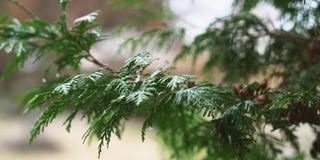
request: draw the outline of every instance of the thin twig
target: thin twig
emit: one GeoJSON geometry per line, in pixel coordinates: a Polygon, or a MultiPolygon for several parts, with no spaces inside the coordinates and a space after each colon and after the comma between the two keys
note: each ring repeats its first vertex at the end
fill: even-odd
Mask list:
{"type": "Polygon", "coordinates": [[[24,5],[17,0],[9,0],[9,1],[17,6],[21,9],[26,13],[29,15],[27,16],[31,16],[30,17],[35,19],[38,17],[34,15],[30,10],[25,7],[25,5],[24,5]]]}
{"type": "Polygon", "coordinates": [[[189,21],[178,15],[175,16],[175,17],[182,22],[188,25],[193,28],[198,29],[206,29],[208,28],[196,25],[189,21]]]}
{"type": "Polygon", "coordinates": [[[105,69],[111,72],[112,73],[117,73],[113,70],[115,69],[113,69],[109,66],[104,64],[99,61],[90,53],[88,53],[88,55],[84,58],[88,61],[91,62],[96,65],[103,68],[104,69],[105,69]]]}

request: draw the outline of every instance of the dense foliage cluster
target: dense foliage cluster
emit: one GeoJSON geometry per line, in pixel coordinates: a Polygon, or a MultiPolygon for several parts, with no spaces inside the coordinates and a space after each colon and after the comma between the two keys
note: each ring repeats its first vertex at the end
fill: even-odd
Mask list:
{"type": "MultiPolygon", "coordinates": [[[[101,69],[91,74],[81,74],[73,76],[64,76],[47,82],[25,96],[23,103],[27,111],[43,107],[44,111],[32,129],[30,142],[34,140],[56,117],[64,112],[69,114],[65,122],[66,128],[70,132],[72,121],[78,114],[89,123],[89,127],[83,138],[96,137],[100,143],[98,148],[100,156],[103,145],[108,145],[113,134],[121,136],[121,128],[127,120],[133,117],[143,117],[142,134],[143,140],[148,128],[153,127],[166,145],[172,150],[172,157],[179,159],[193,159],[197,157],[204,159],[272,159],[281,156],[282,146],[287,141],[297,152],[292,158],[300,159],[310,157],[308,153],[302,153],[294,131],[302,124],[308,124],[317,136],[310,153],[314,159],[320,152],[319,137],[320,113],[320,88],[319,83],[320,67],[320,2],[316,0],[235,0],[234,6],[240,8],[235,14],[217,20],[209,25],[204,33],[197,36],[191,44],[185,44],[176,59],[179,60],[190,55],[196,60],[202,53],[210,53],[204,69],[209,72],[213,67],[218,67],[226,73],[223,84],[217,85],[201,82],[191,75],[171,75],[172,67],[164,66],[148,72],[146,68],[154,61],[151,54],[145,52],[137,54],[130,58],[121,69],[115,70],[102,63],[90,54],[90,47],[104,38],[96,24],[97,11],[77,19],[71,27],[66,25],[66,7],[69,0],[59,0],[63,14],[56,23],[50,24],[30,14],[32,20],[22,21],[8,17],[0,17],[0,49],[13,56],[5,75],[22,66],[28,58],[35,55],[37,61],[49,54],[55,54],[57,71],[70,67],[79,71],[80,61],[84,59],[98,65],[101,69]],[[282,19],[294,25],[289,29],[270,27],[269,23],[253,14],[251,10],[260,3],[270,3],[280,11],[282,19]],[[264,72],[265,81],[249,83],[248,78],[264,72]],[[281,79],[277,88],[270,88],[268,80],[275,78],[281,79]],[[257,49],[263,38],[266,46],[262,51],[257,49]],[[280,132],[280,137],[271,132],[280,132]]],[[[184,29],[176,28],[159,28],[146,31],[139,37],[129,38],[122,46],[137,50],[151,42],[160,49],[167,48],[174,41],[184,37],[184,29]]],[[[119,7],[134,3],[132,0],[120,0],[119,7]]],[[[164,11],[153,13],[155,18],[166,15],[164,11]]],[[[132,5],[137,9],[143,9],[145,5],[132,5]]],[[[21,5],[18,1],[12,0],[16,4],[21,5]]]]}

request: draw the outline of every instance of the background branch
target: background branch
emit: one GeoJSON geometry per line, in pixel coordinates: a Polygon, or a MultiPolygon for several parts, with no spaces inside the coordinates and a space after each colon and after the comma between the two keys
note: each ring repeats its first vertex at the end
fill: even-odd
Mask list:
{"type": "Polygon", "coordinates": [[[21,9],[26,13],[27,13],[29,17],[36,19],[38,17],[34,15],[30,10],[25,7],[25,5],[24,5],[17,0],[9,0],[9,1],[17,6],[21,9]]]}
{"type": "Polygon", "coordinates": [[[271,36],[280,37],[292,39],[297,40],[308,42],[312,41],[316,42],[320,42],[320,39],[315,37],[305,37],[305,36],[290,32],[269,32],[268,34],[271,36]]]}

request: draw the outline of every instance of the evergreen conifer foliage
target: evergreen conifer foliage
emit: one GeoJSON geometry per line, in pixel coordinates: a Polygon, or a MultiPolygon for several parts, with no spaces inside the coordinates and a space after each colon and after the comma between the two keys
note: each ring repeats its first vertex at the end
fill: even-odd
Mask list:
{"type": "MultiPolygon", "coordinates": [[[[136,54],[127,60],[124,66],[116,70],[101,62],[90,54],[90,48],[98,42],[105,39],[96,23],[99,12],[94,12],[75,20],[72,26],[66,26],[66,7],[69,0],[59,0],[62,14],[55,24],[48,23],[34,16],[19,1],[11,0],[32,16],[30,20],[22,21],[9,17],[0,17],[0,49],[13,57],[4,75],[8,75],[18,68],[23,67],[24,63],[33,55],[39,60],[48,54],[55,54],[57,58],[55,62],[58,71],[70,67],[78,72],[81,60],[87,60],[101,68],[92,74],[83,74],[61,77],[47,82],[26,95],[22,102],[27,112],[42,107],[43,112],[32,128],[30,142],[36,139],[53,120],[62,113],[69,113],[64,124],[69,133],[73,120],[78,114],[90,125],[83,137],[84,142],[90,137],[96,137],[99,142],[98,151],[99,157],[105,144],[107,147],[113,135],[121,137],[123,124],[132,117],[144,117],[144,122],[141,126],[141,136],[143,141],[148,128],[155,128],[159,136],[172,152],[172,158],[181,159],[193,159],[199,156],[203,159],[273,159],[281,155],[281,144],[288,142],[298,151],[294,158],[306,158],[309,154],[301,153],[294,131],[302,124],[309,124],[314,130],[315,134],[319,134],[320,117],[319,113],[320,99],[319,78],[319,25],[319,3],[300,12],[301,7],[307,2],[301,0],[291,1],[265,1],[278,8],[294,22],[301,23],[288,30],[270,28],[268,24],[250,12],[260,1],[256,0],[236,0],[235,4],[241,7],[239,13],[219,19],[211,24],[204,33],[197,36],[192,43],[183,47],[176,59],[179,60],[191,54],[195,59],[208,50],[210,56],[205,67],[206,71],[218,66],[226,72],[225,82],[243,81],[246,85],[238,83],[231,86],[227,83],[220,85],[202,82],[192,75],[173,75],[171,66],[163,66],[149,73],[146,69],[155,61],[150,53],[144,52],[136,54]],[[260,72],[269,72],[273,72],[265,78],[280,77],[284,79],[278,88],[269,88],[267,81],[250,83],[246,81],[249,77],[260,72]],[[260,38],[269,38],[267,48],[261,53],[256,49],[260,38]],[[281,133],[280,138],[267,131],[266,125],[281,133]],[[309,18],[297,18],[305,13],[309,18]],[[309,23],[310,18],[314,18],[313,23],[309,23]]],[[[172,40],[183,37],[184,29],[176,29],[169,30],[155,30],[147,31],[137,38],[129,38],[122,46],[130,45],[133,50],[145,44],[151,39],[156,39],[158,48],[166,48],[172,40]]],[[[318,137],[309,152],[315,159],[320,151],[318,137]]],[[[309,2],[320,2],[316,0],[310,0],[309,2]]]]}

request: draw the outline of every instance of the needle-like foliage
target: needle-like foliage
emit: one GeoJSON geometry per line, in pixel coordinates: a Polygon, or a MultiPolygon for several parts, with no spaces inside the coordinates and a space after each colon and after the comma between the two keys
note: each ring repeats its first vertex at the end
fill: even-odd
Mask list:
{"type": "MultiPolygon", "coordinates": [[[[69,0],[59,0],[60,7],[63,12],[57,22],[52,24],[41,20],[28,11],[19,2],[14,0],[13,2],[34,17],[30,20],[22,21],[9,17],[0,17],[0,49],[12,56],[12,61],[8,66],[4,76],[23,66],[28,59],[35,57],[37,61],[50,54],[54,55],[57,72],[69,67],[78,72],[81,60],[86,60],[100,67],[96,72],[71,76],[65,76],[47,81],[26,95],[22,102],[26,111],[42,108],[43,112],[32,128],[30,142],[34,141],[56,117],[62,114],[68,114],[64,123],[67,131],[71,129],[73,119],[78,116],[87,121],[89,126],[83,137],[83,142],[94,136],[99,141],[98,151],[100,156],[104,146],[108,146],[114,134],[121,138],[123,124],[132,118],[139,117],[144,119],[141,129],[141,136],[143,141],[149,128],[154,128],[165,145],[172,150],[172,158],[181,159],[251,159],[274,159],[282,155],[283,144],[287,142],[298,152],[293,158],[306,158],[308,154],[302,153],[295,132],[301,124],[306,124],[313,128],[317,136],[310,153],[315,159],[320,151],[320,133],[318,128],[320,124],[320,96],[319,77],[320,73],[319,32],[320,2],[316,0],[285,0],[281,1],[271,0],[235,0],[234,6],[240,10],[229,16],[218,19],[209,25],[204,32],[196,36],[192,43],[184,45],[176,58],[178,60],[190,55],[196,60],[204,53],[210,53],[205,65],[205,70],[209,71],[215,66],[225,71],[224,83],[219,85],[201,81],[194,75],[173,75],[170,65],[154,69],[148,67],[155,61],[150,53],[144,52],[132,55],[119,70],[115,70],[95,58],[90,52],[92,46],[105,38],[100,32],[96,22],[99,12],[93,12],[75,20],[71,26],[67,26],[66,20],[67,16],[66,9],[69,0]],[[294,24],[291,29],[275,28],[271,25],[251,12],[261,2],[271,4],[281,11],[281,18],[287,18],[294,24]],[[266,81],[249,83],[248,79],[262,72],[266,81]],[[275,88],[271,88],[267,81],[275,78],[281,79],[275,88]],[[235,84],[231,86],[227,85],[232,81],[246,82],[246,84],[235,84]],[[257,49],[263,39],[266,45],[264,49],[257,49]],[[280,137],[271,133],[278,130],[280,137]]],[[[172,43],[184,36],[184,29],[173,29],[167,28],[145,31],[141,36],[128,39],[121,47],[129,46],[132,50],[151,45],[161,48],[169,48],[172,43]]],[[[121,0],[118,6],[130,7],[133,3],[135,9],[143,9],[146,3],[137,3],[131,0],[121,0]]],[[[158,18],[166,12],[162,11],[153,15],[158,18]]]]}

